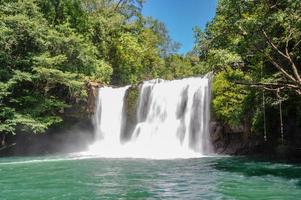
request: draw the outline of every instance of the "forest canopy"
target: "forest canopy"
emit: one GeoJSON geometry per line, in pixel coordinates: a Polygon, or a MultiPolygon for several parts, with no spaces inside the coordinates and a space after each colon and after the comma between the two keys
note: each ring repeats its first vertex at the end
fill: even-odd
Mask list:
{"type": "Polygon", "coordinates": [[[16,129],[36,133],[43,132],[52,125],[62,121],[62,114],[65,109],[86,98],[86,83],[90,81],[106,84],[114,84],[118,85],[136,83],[142,80],[162,76],[167,71],[164,67],[164,59],[177,50],[178,44],[171,40],[163,23],[149,17],[145,18],[141,15],[142,1],[138,0],[109,1],[105,0],[87,0],[83,1],[77,0],[31,0],[25,1],[5,0],[0,2],[0,128],[0,133],[15,133],[16,129]]]}

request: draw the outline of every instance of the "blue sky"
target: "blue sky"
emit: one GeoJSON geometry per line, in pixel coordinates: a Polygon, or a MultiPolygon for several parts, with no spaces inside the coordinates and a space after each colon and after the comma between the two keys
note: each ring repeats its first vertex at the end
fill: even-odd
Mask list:
{"type": "Polygon", "coordinates": [[[203,30],[207,22],[214,18],[216,8],[217,0],[146,0],[143,10],[143,14],[146,16],[151,16],[165,23],[170,35],[173,40],[181,43],[182,45],[178,53],[185,53],[192,49],[193,45],[193,32],[192,30],[194,26],[200,26],[203,30]]]}

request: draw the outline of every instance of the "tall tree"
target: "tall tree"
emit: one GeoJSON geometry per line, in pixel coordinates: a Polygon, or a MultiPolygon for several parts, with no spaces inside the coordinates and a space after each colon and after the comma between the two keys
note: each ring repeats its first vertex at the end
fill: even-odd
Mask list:
{"type": "Polygon", "coordinates": [[[212,21],[208,24],[205,30],[195,29],[196,43],[194,52],[201,60],[204,71],[209,71],[213,70],[216,74],[214,82],[214,94],[213,107],[216,111],[218,117],[222,119],[227,123],[237,124],[246,121],[254,127],[260,122],[263,127],[263,113],[268,110],[276,114],[269,116],[269,123],[274,125],[279,124],[278,114],[276,113],[280,107],[284,109],[282,113],[284,119],[295,116],[296,121],[300,120],[300,113],[296,115],[291,113],[291,109],[299,110],[300,94],[301,87],[300,83],[301,57],[299,56],[301,52],[301,4],[299,0],[286,0],[276,1],[272,0],[262,1],[251,1],[219,0],[216,15],[212,21]]]}

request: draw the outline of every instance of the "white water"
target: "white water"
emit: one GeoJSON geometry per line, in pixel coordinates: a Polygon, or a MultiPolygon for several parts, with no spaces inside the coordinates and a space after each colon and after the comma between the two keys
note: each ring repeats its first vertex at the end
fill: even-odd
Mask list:
{"type": "Polygon", "coordinates": [[[137,107],[136,122],[131,133],[125,133],[124,125],[127,123],[124,108],[124,98],[129,87],[115,88],[108,87],[100,88],[98,92],[97,109],[94,117],[96,141],[84,155],[95,155],[103,157],[125,158],[123,157],[142,158],[163,159],[200,157],[213,151],[212,150],[209,135],[210,105],[210,76],[203,77],[189,78],[171,81],[155,80],[144,82],[139,91],[139,98],[137,107]],[[122,139],[124,134],[130,135],[126,142],[122,139]]]}

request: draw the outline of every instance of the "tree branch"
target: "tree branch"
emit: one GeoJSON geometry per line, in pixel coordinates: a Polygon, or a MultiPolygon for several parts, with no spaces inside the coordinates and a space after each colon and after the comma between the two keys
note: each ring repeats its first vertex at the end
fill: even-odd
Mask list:
{"type": "Polygon", "coordinates": [[[295,77],[300,85],[301,85],[301,79],[297,69],[297,67],[294,62],[290,55],[288,48],[288,44],[291,36],[293,33],[291,30],[290,33],[288,37],[287,38],[286,43],[286,47],[285,49],[286,55],[288,59],[291,64],[291,67],[293,71],[295,77]]]}
{"type": "Polygon", "coordinates": [[[297,86],[289,83],[263,83],[261,82],[257,83],[253,83],[245,82],[235,81],[234,83],[242,85],[258,86],[265,86],[278,87],[276,88],[280,87],[284,87],[286,86],[292,88],[298,88],[297,86]]]}
{"type": "Polygon", "coordinates": [[[293,80],[297,82],[301,85],[301,79],[297,69],[297,67],[294,62],[289,53],[288,46],[291,36],[293,33],[291,30],[289,34],[287,37],[286,42],[285,53],[284,53],[273,43],[264,30],[262,30],[263,33],[267,41],[273,48],[275,50],[286,59],[288,60],[291,65],[291,67],[293,71],[295,78],[292,79],[293,76],[289,75],[284,69],[283,67],[282,67],[272,59],[271,58],[271,56],[269,56],[271,61],[282,73],[286,74],[286,76],[293,80]]]}
{"type": "Polygon", "coordinates": [[[288,58],[283,52],[278,49],[276,45],[272,42],[270,38],[269,38],[264,30],[262,30],[263,33],[267,41],[273,48],[274,49],[281,55],[287,59],[288,59],[288,58]]]}
{"type": "Polygon", "coordinates": [[[293,49],[295,49],[301,42],[301,40],[300,40],[294,45],[293,49]]]}
{"type": "Polygon", "coordinates": [[[277,91],[279,89],[285,89],[285,88],[289,89],[293,89],[297,94],[301,95],[301,91],[298,86],[290,83],[252,83],[236,81],[234,83],[236,84],[249,86],[251,87],[255,87],[264,89],[270,91],[277,91]]]}
{"type": "Polygon", "coordinates": [[[114,11],[116,11],[121,3],[122,1],[123,3],[123,0],[119,0],[115,8],[114,7],[114,11]]]}
{"type": "Polygon", "coordinates": [[[274,60],[270,55],[266,54],[265,54],[266,56],[274,66],[288,78],[292,80],[293,82],[297,82],[295,78],[285,71],[283,67],[275,61],[274,60]]]}
{"type": "Polygon", "coordinates": [[[285,75],[285,77],[289,78],[290,79],[294,82],[295,82],[297,81],[293,78],[295,77],[293,77],[284,70],[282,66],[275,61],[273,59],[270,55],[266,53],[261,49],[259,48],[255,45],[253,45],[255,48],[256,49],[268,58],[273,65],[281,72],[285,75]]]}

